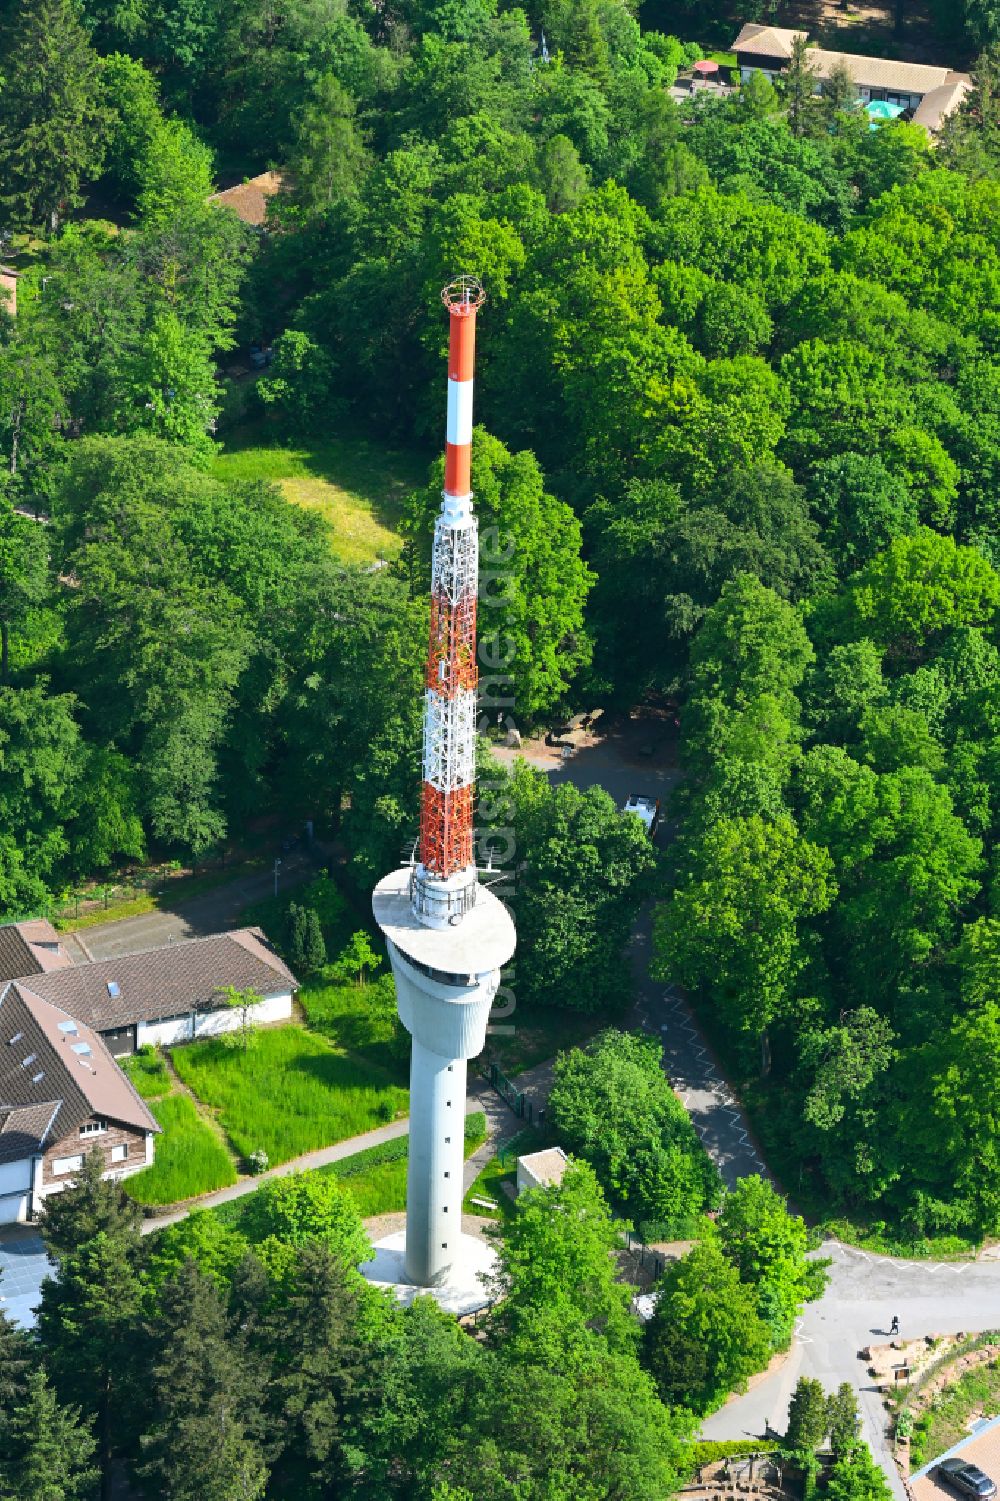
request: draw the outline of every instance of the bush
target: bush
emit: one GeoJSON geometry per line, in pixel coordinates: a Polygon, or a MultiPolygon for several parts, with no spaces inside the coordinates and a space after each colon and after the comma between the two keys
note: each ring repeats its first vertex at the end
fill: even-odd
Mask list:
{"type": "Polygon", "coordinates": [[[247,1159],[247,1167],[249,1172],[254,1175],[258,1175],[266,1171],[269,1166],[269,1158],[267,1153],[261,1148],[250,1153],[247,1159]]]}
{"type": "Polygon", "coordinates": [[[749,1376],[766,1366],[771,1354],[770,1334],[758,1314],[754,1289],[745,1285],[712,1236],[707,1238],[686,1256],[668,1266],[658,1286],[658,1296],[654,1312],[644,1331],[644,1361],[656,1381],[662,1401],[669,1407],[682,1406],[701,1416],[719,1406],[731,1392],[744,1389],[749,1376]]]}
{"type": "Polygon", "coordinates": [[[294,902],[289,906],[285,948],[289,963],[293,969],[302,975],[308,975],[320,970],[327,961],[327,952],[317,912],[312,907],[298,905],[294,902]]]}
{"type": "Polygon", "coordinates": [[[691,1459],[693,1467],[698,1468],[721,1459],[734,1456],[773,1452],[780,1447],[777,1440],[755,1438],[711,1441],[702,1440],[694,1443],[691,1449],[691,1459]]]}
{"type": "Polygon", "coordinates": [[[565,1149],[591,1163],[604,1190],[621,1204],[632,1218],[659,1222],[661,1226],[684,1222],[720,1201],[721,1185],[718,1174],[702,1146],[688,1116],[663,1073],[659,1043],[635,1035],[608,1030],[587,1047],[559,1055],[548,1105],[553,1128],[565,1149]]]}
{"type": "Polygon", "coordinates": [[[210,1211],[196,1210],[179,1222],[155,1234],[149,1264],[149,1274],[155,1287],[177,1272],[188,1258],[194,1259],[202,1272],[212,1277],[220,1285],[227,1285],[249,1249],[246,1237],[225,1225],[210,1211]]]}
{"type": "Polygon", "coordinates": [[[271,1237],[287,1245],[298,1246],[311,1239],[322,1240],[349,1265],[356,1265],[370,1255],[370,1248],[353,1199],[332,1174],[298,1173],[268,1181],[251,1197],[241,1226],[252,1242],[259,1243],[271,1237]]]}

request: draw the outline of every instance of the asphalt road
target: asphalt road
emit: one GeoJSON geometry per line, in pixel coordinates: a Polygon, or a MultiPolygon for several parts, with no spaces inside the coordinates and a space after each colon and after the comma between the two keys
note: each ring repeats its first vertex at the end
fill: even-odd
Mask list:
{"type": "MultiPolygon", "coordinates": [[[[272,894],[274,889],[273,870],[268,869],[245,876],[210,889],[188,903],[83,929],[75,937],[93,959],[102,959],[162,946],[168,943],[221,931],[236,925],[242,911],[249,903],[261,900],[272,894]]],[[[279,892],[306,879],[316,867],[302,850],[283,856],[279,873],[279,892]]]]}
{"type": "Polygon", "coordinates": [[[944,1263],[907,1261],[872,1255],[832,1242],[821,1253],[832,1257],[829,1287],[821,1300],[804,1309],[789,1356],[783,1366],[748,1394],[734,1399],[704,1422],[701,1433],[710,1439],[762,1436],[768,1428],[784,1432],[789,1398],[800,1375],[818,1378],[828,1392],[847,1380],[858,1393],[866,1438],[898,1495],[906,1496],[886,1440],[884,1408],[857,1353],[870,1343],[886,1344],[892,1314],[899,1315],[901,1336],[906,1339],[927,1335],[973,1331],[1000,1327],[1000,1263],[994,1261],[944,1263]]]}

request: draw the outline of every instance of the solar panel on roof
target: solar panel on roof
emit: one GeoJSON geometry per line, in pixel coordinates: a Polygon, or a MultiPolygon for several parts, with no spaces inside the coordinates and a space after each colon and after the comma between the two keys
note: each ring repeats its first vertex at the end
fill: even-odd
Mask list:
{"type": "Polygon", "coordinates": [[[59,1028],[63,1033],[71,1034],[76,1034],[78,1030],[76,1022],[71,1019],[57,1023],[59,1028]]]}
{"type": "Polygon", "coordinates": [[[72,1051],[81,1056],[90,1054],[92,1050],[89,1044],[85,1042],[81,1042],[72,1045],[72,1051]]]}

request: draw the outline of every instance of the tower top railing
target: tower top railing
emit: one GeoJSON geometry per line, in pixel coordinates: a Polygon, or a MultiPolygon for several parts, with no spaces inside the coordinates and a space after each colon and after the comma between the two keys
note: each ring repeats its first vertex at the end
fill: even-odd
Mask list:
{"type": "Polygon", "coordinates": [[[476,310],[484,303],[486,295],[481,282],[475,275],[464,274],[448,283],[442,290],[441,295],[442,302],[451,311],[461,314],[476,310]]]}

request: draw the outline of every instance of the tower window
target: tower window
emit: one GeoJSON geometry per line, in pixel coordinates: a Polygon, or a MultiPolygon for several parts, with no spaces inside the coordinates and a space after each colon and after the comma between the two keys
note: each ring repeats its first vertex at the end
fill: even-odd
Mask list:
{"type": "Polygon", "coordinates": [[[444,1173],[444,1177],[447,1179],[450,1178],[450,1171],[446,1170],[444,1173]]]}
{"type": "Polygon", "coordinates": [[[444,1139],[445,1144],[450,1144],[451,1142],[451,1137],[447,1135],[444,1139]]]}

